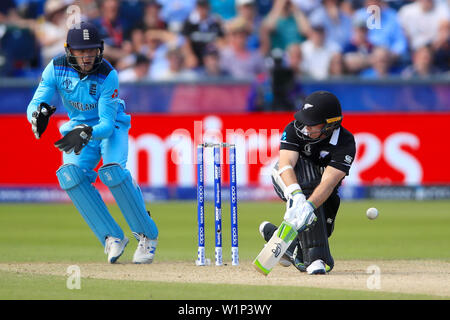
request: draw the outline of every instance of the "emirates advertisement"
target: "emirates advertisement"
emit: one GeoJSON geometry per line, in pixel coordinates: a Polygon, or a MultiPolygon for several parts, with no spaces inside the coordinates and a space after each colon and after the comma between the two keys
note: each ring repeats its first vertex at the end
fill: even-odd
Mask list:
{"type": "MultiPolygon", "coordinates": [[[[196,174],[196,145],[202,142],[227,142],[236,144],[237,180],[241,198],[246,199],[247,190],[258,190],[258,198],[269,199],[274,198],[270,176],[271,170],[278,157],[279,142],[285,126],[293,119],[293,113],[235,113],[223,114],[164,115],[160,114],[133,115],[129,143],[128,168],[146,194],[160,199],[195,198],[196,174]]],[[[357,190],[378,187],[397,187],[414,188],[415,194],[419,188],[440,188],[441,196],[431,196],[432,198],[449,196],[450,170],[445,170],[442,165],[450,156],[445,128],[450,121],[450,113],[383,114],[344,114],[343,126],[354,134],[357,146],[357,153],[349,175],[343,182],[344,197],[355,198],[372,195],[357,190]]],[[[0,116],[0,123],[4,132],[16,132],[14,136],[2,140],[1,157],[3,171],[0,180],[0,201],[16,201],[20,198],[24,201],[66,200],[65,196],[59,189],[55,172],[62,163],[62,155],[52,144],[61,137],[57,128],[69,119],[61,116],[53,116],[48,127],[40,141],[35,139],[25,115],[0,116]],[[39,191],[47,196],[38,197],[33,194],[39,191]]],[[[213,160],[212,150],[205,149],[205,184],[212,186],[213,160]]],[[[228,184],[228,156],[226,150],[222,153],[223,173],[223,183],[228,184]]],[[[103,188],[97,180],[96,186],[103,192],[103,188]]]]}

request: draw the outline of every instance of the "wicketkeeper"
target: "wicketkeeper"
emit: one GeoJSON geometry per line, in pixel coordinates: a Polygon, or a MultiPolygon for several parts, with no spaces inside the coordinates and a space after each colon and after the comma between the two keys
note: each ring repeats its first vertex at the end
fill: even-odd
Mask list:
{"type": "Polygon", "coordinates": [[[128,242],[121,228],[112,217],[99,193],[93,185],[97,178],[97,174],[94,170],[102,158],[103,164],[98,171],[99,178],[110,190],[138,242],[138,246],[133,257],[133,263],[149,263],[153,261],[157,244],[158,228],[146,209],[142,193],[126,168],[128,152],[128,135],[131,117],[125,113],[125,102],[119,98],[119,84],[116,70],[103,57],[103,43],[96,28],[92,24],[83,22],[72,27],[68,32],[65,46],[66,54],[55,58],[49,63],[43,72],[41,81],[27,110],[27,117],[38,140],[45,131],[50,118],[57,108],[49,105],[55,93],[59,93],[70,120],[59,128],[63,138],[55,142],[55,146],[63,152],[63,164],[56,172],[61,188],[65,190],[74,204],[105,249],[109,263],[115,263],[122,254],[128,242]]]}
{"type": "MultiPolygon", "coordinates": [[[[299,232],[297,237],[289,247],[279,263],[288,267],[292,262],[302,273],[306,271],[310,274],[324,274],[332,269],[335,264],[329,248],[328,239],[332,234],[337,213],[340,203],[338,189],[342,181],[348,173],[355,156],[356,149],[353,135],[341,125],[342,117],[341,105],[336,96],[329,92],[323,91],[317,91],[308,96],[300,110],[295,113],[294,120],[287,125],[281,137],[279,161],[273,170],[272,177],[274,188],[281,199],[286,202],[287,209],[283,219],[295,227],[299,232]]],[[[260,232],[267,242],[278,227],[273,224],[265,221],[260,226],[260,232]]]]}

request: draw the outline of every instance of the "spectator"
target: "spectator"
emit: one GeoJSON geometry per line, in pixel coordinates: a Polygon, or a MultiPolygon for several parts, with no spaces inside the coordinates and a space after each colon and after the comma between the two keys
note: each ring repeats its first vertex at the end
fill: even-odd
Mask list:
{"type": "Polygon", "coordinates": [[[343,56],[345,67],[349,73],[357,74],[362,70],[369,67],[369,58],[371,53],[373,49],[373,45],[369,42],[368,37],[368,31],[365,20],[354,19],[353,24],[353,31],[351,41],[344,48],[343,52],[343,56]]]}
{"type": "Polygon", "coordinates": [[[406,78],[411,78],[415,77],[422,78],[428,78],[440,72],[433,64],[433,52],[430,46],[425,46],[420,48],[419,48],[414,51],[412,57],[413,64],[409,66],[402,72],[402,76],[406,78]]]}
{"type": "Polygon", "coordinates": [[[101,4],[101,8],[100,12],[101,16],[93,21],[91,22],[96,26],[99,31],[100,35],[104,41],[105,46],[104,57],[114,65],[116,64],[119,59],[127,54],[122,48],[125,30],[124,29],[123,23],[119,15],[119,0],[103,0],[101,4]]]}
{"type": "Polygon", "coordinates": [[[164,81],[182,80],[186,81],[187,80],[191,80],[189,81],[195,80],[196,76],[195,72],[189,69],[185,68],[183,55],[181,49],[177,47],[173,47],[168,49],[166,56],[168,62],[165,69],[158,73],[154,78],[155,80],[164,81]]]}
{"type": "Polygon", "coordinates": [[[375,47],[370,57],[370,67],[362,71],[360,75],[363,78],[372,79],[376,79],[385,78],[391,76],[395,74],[392,68],[393,62],[392,53],[387,48],[381,47],[375,47]]]}
{"type": "Polygon", "coordinates": [[[146,54],[152,62],[149,71],[148,77],[153,80],[160,78],[160,74],[164,73],[168,68],[169,62],[168,58],[167,53],[170,48],[181,47],[183,42],[183,38],[179,35],[163,29],[148,29],[145,33],[145,40],[147,53],[146,54]]]}
{"type": "Polygon", "coordinates": [[[224,34],[221,21],[217,16],[211,14],[208,0],[197,0],[196,8],[185,22],[182,29],[182,35],[185,37],[184,52],[186,59],[186,66],[190,68],[203,67],[203,53],[207,45],[211,43],[214,44],[221,38],[223,38],[224,34]]]}
{"type": "Polygon", "coordinates": [[[325,29],[325,33],[328,41],[333,41],[337,43],[341,48],[344,48],[350,40],[352,31],[352,25],[351,18],[345,13],[341,10],[339,6],[342,1],[340,0],[322,0],[322,6],[316,9],[310,14],[309,19],[310,23],[319,23],[323,25],[325,29]]]}
{"type": "Polygon", "coordinates": [[[398,11],[399,20],[409,40],[410,46],[413,51],[428,44],[432,44],[432,46],[436,51],[444,44],[449,35],[448,31],[450,26],[450,17],[449,8],[445,3],[439,4],[433,0],[416,0],[415,2],[404,6],[398,11]]]}
{"type": "Polygon", "coordinates": [[[299,71],[298,65],[299,66],[301,62],[301,51],[298,44],[291,44],[287,49],[289,59],[283,59],[284,54],[282,50],[277,48],[271,51],[271,57],[273,62],[271,70],[271,80],[272,98],[271,109],[280,111],[283,110],[294,110],[296,105],[298,95],[300,91],[300,87],[297,83],[296,78],[298,74],[295,73],[299,71]]]}
{"type": "Polygon", "coordinates": [[[300,77],[304,73],[302,69],[301,69],[303,57],[302,56],[302,49],[300,45],[301,44],[293,43],[287,48],[286,53],[286,63],[288,68],[292,70],[294,78],[296,78],[300,77]]]}
{"type": "MultiPolygon", "coordinates": [[[[26,1],[22,1],[16,0],[17,1],[9,0],[2,0],[0,3],[0,24],[8,24],[12,26],[18,27],[22,29],[29,29],[33,30],[36,26],[36,12],[31,12],[27,9],[32,7],[31,4],[26,1]]],[[[35,0],[41,2],[44,0],[35,0]]],[[[39,3],[36,3],[36,6],[39,6],[39,3]]],[[[44,3],[40,3],[41,6],[44,3]]]]}
{"type": "Polygon", "coordinates": [[[369,25],[368,36],[369,41],[374,45],[380,47],[385,47],[391,52],[392,56],[396,60],[400,58],[405,59],[408,55],[408,47],[407,40],[401,27],[398,21],[397,12],[393,9],[389,8],[383,0],[365,0],[365,7],[364,7],[356,11],[353,18],[363,21],[368,21],[369,25]],[[380,14],[379,21],[381,25],[379,27],[376,23],[372,24],[374,20],[373,12],[367,11],[367,7],[374,5],[380,8],[380,14]]]}
{"type": "Polygon", "coordinates": [[[0,2],[0,24],[5,24],[11,21],[13,21],[16,16],[17,18],[17,11],[16,4],[14,0],[3,0],[1,1],[0,2]]]}
{"type": "Polygon", "coordinates": [[[123,43],[122,48],[126,55],[118,61],[115,67],[119,70],[127,69],[134,65],[136,61],[136,53],[146,55],[151,59],[151,55],[149,47],[145,40],[145,35],[146,30],[159,30],[163,31],[167,30],[167,25],[160,17],[161,5],[155,0],[147,0],[143,8],[143,14],[142,19],[137,22],[135,22],[133,28],[128,33],[123,43]]]}
{"type": "Polygon", "coordinates": [[[334,54],[339,53],[340,49],[336,43],[330,41],[326,41],[325,30],[324,26],[321,24],[313,24],[311,27],[308,40],[302,43],[301,46],[303,59],[302,66],[303,71],[309,76],[315,79],[326,79],[329,75],[330,63],[334,54]]]}
{"type": "Polygon", "coordinates": [[[161,16],[164,21],[168,24],[168,29],[172,32],[181,32],[184,21],[188,18],[191,13],[195,8],[196,0],[157,0],[162,5],[161,16]]]}
{"type": "Polygon", "coordinates": [[[348,73],[346,69],[346,66],[344,62],[343,56],[341,53],[337,53],[332,55],[329,65],[329,77],[332,78],[338,78],[344,76],[348,73]]]}
{"type": "Polygon", "coordinates": [[[275,0],[273,7],[266,18],[263,22],[261,32],[262,50],[265,55],[272,49],[277,48],[284,50],[292,43],[299,43],[303,42],[309,29],[309,25],[307,19],[300,9],[293,5],[292,4],[291,0],[275,0]]]}
{"type": "Polygon", "coordinates": [[[131,30],[129,34],[129,39],[125,41],[124,40],[123,49],[127,54],[118,61],[115,66],[118,71],[130,68],[136,63],[136,55],[141,54],[145,55],[149,54],[149,47],[146,42],[144,34],[145,34],[144,29],[136,27],[131,30]]]}
{"type": "Polygon", "coordinates": [[[167,23],[161,19],[161,10],[162,6],[155,0],[150,0],[146,2],[144,9],[144,14],[141,23],[137,26],[143,29],[167,29],[167,23]]]}
{"type": "Polygon", "coordinates": [[[232,21],[237,19],[241,19],[245,22],[248,33],[248,41],[247,46],[249,50],[256,50],[260,47],[259,32],[262,20],[260,16],[257,13],[256,0],[236,0],[237,15],[232,21]]]}
{"type": "Polygon", "coordinates": [[[141,54],[136,54],[135,64],[131,67],[119,72],[118,77],[120,82],[132,82],[141,81],[147,79],[148,72],[150,65],[150,61],[145,55],[141,54]]]}
{"type": "Polygon", "coordinates": [[[47,65],[54,57],[64,53],[64,45],[66,41],[67,27],[66,23],[67,19],[66,12],[67,8],[73,1],[69,2],[69,1],[64,2],[59,0],[48,0],[45,4],[44,15],[45,20],[37,29],[36,34],[41,46],[41,53],[43,61],[42,60],[43,65],[47,65]]]}
{"type": "Polygon", "coordinates": [[[0,76],[28,76],[35,77],[34,71],[41,73],[39,69],[41,65],[39,42],[34,32],[37,24],[35,19],[25,19],[20,16],[16,1],[10,0],[0,1],[0,76]]]}
{"type": "Polygon", "coordinates": [[[204,67],[200,70],[198,74],[200,78],[216,78],[229,77],[229,73],[223,69],[220,63],[220,55],[219,51],[217,47],[211,44],[206,47],[203,55],[204,67]]]}
{"type": "Polygon", "coordinates": [[[253,79],[258,75],[265,72],[265,68],[263,56],[261,55],[259,51],[252,51],[248,50],[247,45],[248,29],[247,31],[245,21],[239,19],[235,21],[227,26],[227,45],[221,52],[221,64],[223,68],[229,72],[232,77],[239,79],[253,79]]]}

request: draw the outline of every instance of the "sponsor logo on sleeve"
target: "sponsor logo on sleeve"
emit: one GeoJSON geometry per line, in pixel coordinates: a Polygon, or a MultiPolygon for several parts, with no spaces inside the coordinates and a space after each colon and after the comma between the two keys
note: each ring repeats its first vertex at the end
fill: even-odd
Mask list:
{"type": "Polygon", "coordinates": [[[351,156],[347,155],[346,155],[344,159],[345,162],[349,164],[351,164],[353,160],[353,158],[351,156]]]}

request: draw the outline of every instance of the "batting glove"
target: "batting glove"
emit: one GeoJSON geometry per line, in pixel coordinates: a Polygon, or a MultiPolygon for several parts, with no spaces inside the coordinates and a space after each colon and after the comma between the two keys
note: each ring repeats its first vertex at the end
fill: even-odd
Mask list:
{"type": "Polygon", "coordinates": [[[287,220],[285,215],[285,220],[290,223],[295,227],[298,232],[304,231],[311,227],[318,220],[314,212],[315,208],[314,204],[309,201],[304,201],[300,207],[296,209],[293,217],[289,216],[289,220],[287,220]]]}

